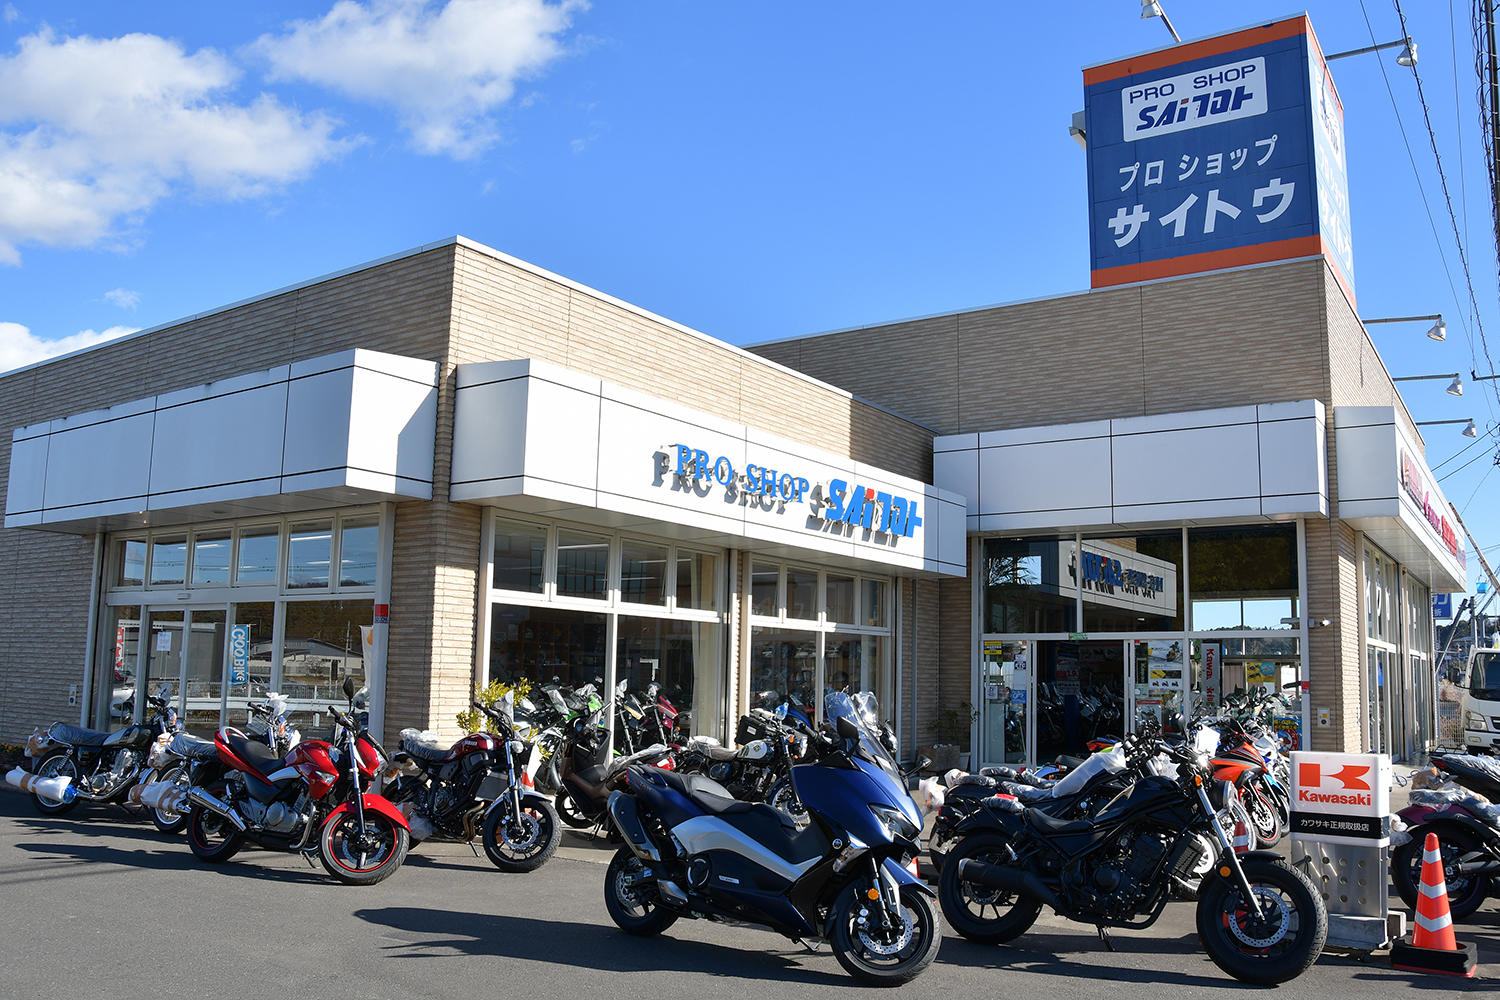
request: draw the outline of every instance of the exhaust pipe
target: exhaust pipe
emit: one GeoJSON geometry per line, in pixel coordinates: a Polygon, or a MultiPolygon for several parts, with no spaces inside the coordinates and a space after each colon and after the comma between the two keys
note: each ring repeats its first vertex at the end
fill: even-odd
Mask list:
{"type": "Polygon", "coordinates": [[[138,804],[148,808],[180,813],[184,811],[188,801],[186,791],[175,783],[162,781],[136,785],[131,788],[126,799],[130,804],[138,804]]]}
{"type": "Polygon", "coordinates": [[[239,832],[244,832],[247,828],[245,822],[233,811],[232,807],[203,789],[196,787],[188,788],[186,795],[187,802],[208,810],[229,821],[239,832]]]}
{"type": "Polygon", "coordinates": [[[63,776],[40,778],[17,766],[7,773],[6,778],[7,783],[21,790],[51,799],[60,800],[63,804],[71,803],[78,795],[77,789],[73,786],[71,777],[63,776]]]}
{"type": "Polygon", "coordinates": [[[976,883],[989,888],[1029,895],[1060,911],[1065,907],[1055,893],[1033,873],[1010,867],[986,863],[971,859],[962,859],[957,863],[960,880],[976,883]]]}

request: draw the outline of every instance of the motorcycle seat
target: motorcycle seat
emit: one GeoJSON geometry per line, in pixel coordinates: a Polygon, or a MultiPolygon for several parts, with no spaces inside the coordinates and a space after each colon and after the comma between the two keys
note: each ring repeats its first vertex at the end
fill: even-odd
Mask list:
{"type": "Polygon", "coordinates": [[[700,748],[709,761],[721,762],[734,760],[737,755],[736,751],[721,747],[715,746],[702,746],[700,748]]]}
{"type": "Polygon", "coordinates": [[[401,748],[413,757],[431,763],[438,762],[447,759],[449,751],[437,744],[403,737],[400,742],[401,748]]]}
{"type": "Polygon", "coordinates": [[[234,733],[227,733],[225,737],[225,741],[233,753],[243,761],[259,771],[263,775],[268,775],[272,772],[280,769],[283,760],[267,745],[234,733]]]}
{"type": "Polygon", "coordinates": [[[195,760],[209,760],[217,757],[217,748],[213,741],[208,740],[185,733],[176,733],[168,744],[168,751],[181,758],[195,760]]]}
{"type": "Polygon", "coordinates": [[[49,735],[54,741],[74,746],[91,747],[111,747],[132,742],[139,736],[142,727],[129,726],[114,732],[105,732],[63,723],[59,723],[50,728],[49,735]]]}
{"type": "Polygon", "coordinates": [[[1097,829],[1091,820],[1083,819],[1070,821],[1058,819],[1046,812],[1033,809],[1026,812],[1026,821],[1036,831],[1044,836],[1057,837],[1093,833],[1097,829]]]}
{"type": "Polygon", "coordinates": [[[662,771],[659,775],[666,783],[706,812],[716,815],[750,812],[753,804],[734,799],[731,793],[720,783],[702,775],[662,771]]]}
{"type": "Polygon", "coordinates": [[[1002,782],[998,786],[999,790],[1011,795],[1023,802],[1030,803],[1050,800],[1054,798],[1050,790],[1006,782],[1002,782]]]}

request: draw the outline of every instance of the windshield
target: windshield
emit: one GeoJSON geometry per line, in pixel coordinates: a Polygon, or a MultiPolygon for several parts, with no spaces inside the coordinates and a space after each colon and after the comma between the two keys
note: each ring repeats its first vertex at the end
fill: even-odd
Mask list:
{"type": "Polygon", "coordinates": [[[829,692],[825,699],[824,711],[827,722],[839,728],[839,719],[845,720],[858,731],[858,755],[884,769],[894,777],[900,778],[900,771],[894,759],[879,738],[880,726],[878,719],[878,707],[874,695],[869,692],[863,692],[853,697],[842,691],[829,692]]]}
{"type": "Polygon", "coordinates": [[[1470,673],[1469,690],[1473,697],[1485,700],[1500,700],[1500,651],[1476,653],[1470,673]]]}

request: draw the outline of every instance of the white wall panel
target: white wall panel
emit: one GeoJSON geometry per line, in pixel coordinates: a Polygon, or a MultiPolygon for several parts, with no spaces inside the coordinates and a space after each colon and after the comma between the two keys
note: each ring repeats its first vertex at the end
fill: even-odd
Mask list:
{"type": "Polygon", "coordinates": [[[287,394],[285,382],[184,403],[157,410],[151,461],[151,493],[165,494],[196,489],[206,484],[224,484],[277,478],[281,473],[287,394]]]}
{"type": "Polygon", "coordinates": [[[138,510],[145,510],[145,498],[148,492],[154,412],[147,412],[124,418],[88,424],[50,435],[45,484],[44,508],[65,508],[99,502],[140,498],[138,510]]]}
{"type": "Polygon", "coordinates": [[[1257,429],[1253,407],[1236,408],[1250,416],[1250,423],[1222,424],[1183,430],[1160,429],[1150,432],[1113,436],[1113,468],[1114,502],[1116,506],[1248,498],[1261,496],[1257,429]]]}

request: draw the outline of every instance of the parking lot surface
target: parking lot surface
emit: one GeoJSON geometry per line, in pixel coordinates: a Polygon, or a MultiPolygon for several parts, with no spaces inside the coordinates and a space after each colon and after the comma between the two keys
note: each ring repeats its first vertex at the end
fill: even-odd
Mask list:
{"type": "MultiPolygon", "coordinates": [[[[816,954],[767,931],[682,920],[657,939],[635,939],[618,932],[603,910],[602,878],[611,849],[571,830],[554,860],[532,875],[503,875],[463,844],[421,844],[391,880],[369,889],[340,886],[296,856],[248,849],[217,869],[199,864],[181,838],[164,838],[143,818],[116,807],[84,805],[61,819],[36,816],[27,797],[6,788],[0,801],[0,997],[131,1000],[167,996],[386,998],[558,997],[663,998],[688,997],[801,997],[831,989],[850,996],[866,991],[847,977],[826,949],[816,954]]],[[[949,933],[935,964],[919,979],[894,996],[1064,996],[1103,1000],[1240,994],[1256,990],[1224,976],[1197,947],[1192,904],[1174,903],[1150,931],[1112,931],[1115,953],[1103,948],[1092,928],[1047,916],[1013,947],[979,947],[949,933]]],[[[1493,901],[1458,929],[1460,940],[1478,943],[1483,979],[1473,981],[1394,971],[1385,958],[1326,954],[1307,975],[1277,991],[1285,997],[1406,997],[1411,992],[1492,992],[1500,975],[1500,905],[1493,901]]]]}

